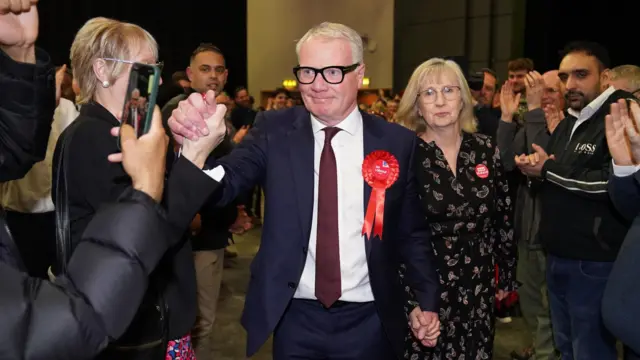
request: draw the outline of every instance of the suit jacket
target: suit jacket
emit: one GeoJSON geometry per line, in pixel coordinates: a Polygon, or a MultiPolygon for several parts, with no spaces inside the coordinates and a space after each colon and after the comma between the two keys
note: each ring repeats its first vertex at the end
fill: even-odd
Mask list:
{"type": "Polygon", "coordinates": [[[637,320],[640,316],[640,309],[637,305],[640,301],[640,279],[637,275],[638,269],[638,260],[640,256],[640,215],[640,175],[640,170],[634,174],[622,177],[612,175],[609,181],[609,193],[616,209],[627,219],[635,219],[625,238],[611,272],[603,295],[602,306],[602,314],[604,323],[614,336],[619,339],[636,353],[640,355],[640,331],[637,325],[637,320]]]}
{"type": "MultiPolygon", "coordinates": [[[[251,277],[241,322],[248,332],[247,353],[250,357],[263,345],[280,320],[294,294],[304,266],[311,228],[314,198],[314,139],[309,112],[303,106],[260,113],[253,128],[230,155],[217,161],[210,158],[209,166],[223,165],[225,172],[222,186],[214,201],[226,203],[260,182],[267,197],[260,250],[251,264],[251,277]]],[[[414,290],[418,302],[423,310],[438,311],[438,282],[433,263],[428,230],[418,198],[413,167],[413,159],[417,138],[413,132],[375,116],[362,113],[364,152],[365,156],[375,150],[387,150],[399,160],[400,177],[386,192],[383,239],[365,239],[370,280],[380,318],[392,344],[400,357],[403,351],[403,339],[407,332],[407,320],[403,308],[406,300],[398,272],[401,261],[407,265],[407,284],[414,290]]],[[[365,183],[364,190],[363,213],[368,203],[372,188],[365,183]]]]}

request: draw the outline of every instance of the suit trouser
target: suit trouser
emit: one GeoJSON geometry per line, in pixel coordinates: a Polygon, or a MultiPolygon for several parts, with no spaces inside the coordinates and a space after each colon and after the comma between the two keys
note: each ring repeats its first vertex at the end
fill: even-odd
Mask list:
{"type": "Polygon", "coordinates": [[[396,358],[380,319],[374,302],[362,303],[349,303],[338,301],[335,305],[328,309],[322,306],[318,301],[310,300],[293,299],[286,310],[274,332],[273,349],[273,360],[395,360],[396,358]]]}
{"type": "Polygon", "coordinates": [[[546,276],[546,256],[542,250],[530,250],[526,244],[519,244],[519,254],[517,272],[517,278],[521,285],[518,290],[518,294],[521,310],[529,331],[532,336],[536,360],[543,360],[556,359],[550,315],[547,291],[546,276]]]}
{"type": "Polygon", "coordinates": [[[192,332],[192,336],[197,360],[209,360],[213,359],[212,336],[213,327],[216,315],[217,305],[220,293],[223,271],[224,249],[214,250],[194,251],[194,259],[196,274],[198,306],[198,312],[195,325],[192,332]]]}

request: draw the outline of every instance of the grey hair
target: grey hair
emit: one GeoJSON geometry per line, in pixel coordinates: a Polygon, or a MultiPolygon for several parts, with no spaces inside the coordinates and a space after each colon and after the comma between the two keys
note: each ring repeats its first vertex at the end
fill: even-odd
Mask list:
{"type": "Polygon", "coordinates": [[[622,79],[628,81],[629,85],[633,88],[640,88],[640,67],[633,65],[620,65],[610,70],[611,75],[610,76],[611,80],[617,80],[622,79]]]}
{"type": "Polygon", "coordinates": [[[296,53],[299,57],[301,47],[306,42],[313,38],[330,39],[340,39],[349,41],[351,48],[352,55],[354,63],[362,64],[364,60],[363,57],[363,42],[359,33],[353,29],[343,24],[327,22],[324,22],[311,28],[296,44],[296,53]]]}

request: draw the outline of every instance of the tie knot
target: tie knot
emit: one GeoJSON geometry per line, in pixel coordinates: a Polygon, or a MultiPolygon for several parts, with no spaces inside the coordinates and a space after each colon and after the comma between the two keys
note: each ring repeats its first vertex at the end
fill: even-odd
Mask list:
{"type": "Polygon", "coordinates": [[[326,127],[322,130],[325,132],[325,143],[329,143],[332,139],[341,129],[336,127],[326,127]]]}

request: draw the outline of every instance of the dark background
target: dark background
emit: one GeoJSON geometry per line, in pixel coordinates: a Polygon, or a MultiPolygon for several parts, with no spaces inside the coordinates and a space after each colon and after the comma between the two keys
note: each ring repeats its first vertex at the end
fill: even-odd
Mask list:
{"type": "Polygon", "coordinates": [[[169,1],[164,4],[157,1],[141,0],[49,0],[39,2],[38,7],[40,14],[40,32],[37,45],[48,51],[55,65],[69,64],[69,52],[75,35],[85,22],[91,18],[101,16],[138,24],[154,36],[159,45],[160,61],[164,61],[163,81],[167,81],[175,70],[183,70],[187,67],[191,53],[202,42],[211,42],[220,48],[225,54],[229,74],[227,90],[247,83],[247,42],[246,38],[247,10],[246,0],[219,1],[193,0],[169,1]]]}
{"type": "MultiPolygon", "coordinates": [[[[202,42],[210,42],[218,46],[225,54],[229,71],[227,90],[247,84],[247,41],[246,37],[247,15],[246,0],[219,1],[185,0],[167,2],[164,8],[158,1],[142,0],[50,0],[39,2],[40,20],[40,33],[38,45],[48,51],[56,65],[68,64],[69,50],[77,30],[90,18],[100,16],[110,17],[140,25],[155,37],[160,47],[160,60],[165,62],[163,77],[166,82],[174,71],[185,69],[192,51],[202,42]]],[[[524,56],[532,58],[538,70],[543,71],[557,68],[560,60],[559,53],[567,42],[575,40],[589,40],[599,42],[609,50],[613,66],[624,64],[640,64],[640,23],[637,19],[638,0],[528,0],[526,6],[524,56]]],[[[464,65],[464,57],[457,59],[464,65]]]]}
{"type": "Polygon", "coordinates": [[[559,53],[568,42],[579,40],[595,41],[607,48],[610,54],[612,67],[625,64],[631,64],[640,65],[640,23],[638,13],[640,6],[640,0],[610,0],[606,1],[586,0],[528,0],[526,10],[526,18],[524,55],[534,60],[536,69],[543,71],[557,69],[560,62],[559,53]]]}

